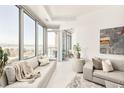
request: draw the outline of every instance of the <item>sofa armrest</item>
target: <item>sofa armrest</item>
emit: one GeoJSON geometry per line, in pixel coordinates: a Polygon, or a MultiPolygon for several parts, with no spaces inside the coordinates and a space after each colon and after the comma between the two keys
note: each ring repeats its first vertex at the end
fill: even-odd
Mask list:
{"type": "Polygon", "coordinates": [[[91,62],[86,62],[83,68],[83,78],[88,80],[92,80],[93,68],[93,63],[91,62]]]}
{"type": "Polygon", "coordinates": [[[1,86],[0,86],[0,88],[5,88],[1,86]]]}

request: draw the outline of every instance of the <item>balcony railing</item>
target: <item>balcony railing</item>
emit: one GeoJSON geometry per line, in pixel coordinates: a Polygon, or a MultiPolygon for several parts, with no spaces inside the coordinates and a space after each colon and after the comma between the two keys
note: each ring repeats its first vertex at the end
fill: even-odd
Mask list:
{"type": "Polygon", "coordinates": [[[55,47],[48,47],[48,57],[51,58],[57,58],[57,48],[55,47]]]}

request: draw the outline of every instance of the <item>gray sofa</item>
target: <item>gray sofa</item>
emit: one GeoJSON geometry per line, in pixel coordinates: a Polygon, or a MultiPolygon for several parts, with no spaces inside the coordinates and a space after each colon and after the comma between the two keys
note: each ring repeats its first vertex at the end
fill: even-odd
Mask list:
{"type": "Polygon", "coordinates": [[[110,72],[104,72],[101,70],[97,70],[93,69],[93,62],[86,62],[85,66],[84,64],[83,73],[83,78],[90,81],[103,85],[107,87],[124,87],[124,61],[122,60],[114,60],[110,59],[112,63],[112,65],[114,69],[114,71],[110,72]]]}
{"type": "Polygon", "coordinates": [[[49,61],[51,62],[47,65],[43,66],[38,66],[38,59],[39,58],[36,57],[32,58],[25,61],[29,62],[30,65],[32,65],[35,71],[39,71],[41,74],[41,76],[36,79],[35,80],[33,83],[25,82],[20,82],[15,80],[15,73],[13,73],[14,71],[13,64],[14,66],[16,62],[10,63],[12,64],[7,65],[6,70],[5,72],[4,70],[4,73],[0,80],[0,85],[1,87],[10,88],[43,88],[47,86],[48,82],[50,79],[54,71],[55,71],[57,62],[53,61],[49,61]],[[7,70],[10,70],[8,71],[12,73],[8,73],[7,74],[7,70]]]}

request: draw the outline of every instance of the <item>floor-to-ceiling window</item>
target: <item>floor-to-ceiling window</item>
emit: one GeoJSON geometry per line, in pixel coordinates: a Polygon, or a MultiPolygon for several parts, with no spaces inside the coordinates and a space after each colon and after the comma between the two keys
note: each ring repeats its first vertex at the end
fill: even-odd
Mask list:
{"type": "Polygon", "coordinates": [[[21,6],[7,5],[1,5],[0,8],[0,41],[0,48],[1,46],[3,50],[8,53],[9,61],[13,62],[13,61],[21,59],[25,59],[36,56],[37,54],[39,55],[43,54],[44,50],[43,46],[44,44],[44,30],[42,25],[41,25],[40,21],[37,21],[37,17],[36,19],[31,13],[21,6]],[[24,11],[19,11],[19,10],[23,10],[24,11]],[[21,24],[18,23],[22,22],[21,23],[21,24]],[[36,26],[37,28],[37,29],[35,28],[36,26]],[[37,35],[36,33],[37,30],[37,35]],[[24,29],[23,27],[24,25],[24,29]]]}
{"type": "Polygon", "coordinates": [[[35,56],[35,22],[30,16],[25,13],[24,14],[24,59],[29,58],[35,56]]]}
{"type": "Polygon", "coordinates": [[[71,33],[67,31],[63,31],[62,36],[63,43],[62,41],[63,46],[62,55],[63,57],[62,58],[63,60],[69,57],[72,44],[72,38],[71,33]]]}
{"type": "Polygon", "coordinates": [[[38,24],[38,31],[37,29],[38,33],[38,55],[44,54],[43,53],[43,27],[42,26],[38,24]]]}
{"type": "Polygon", "coordinates": [[[49,31],[48,34],[48,54],[49,58],[56,58],[57,57],[57,53],[56,40],[56,33],[51,31],[49,31]]]}
{"type": "Polygon", "coordinates": [[[15,6],[1,5],[0,8],[0,45],[4,50],[4,51],[8,53],[9,61],[16,60],[20,59],[19,58],[19,9],[15,6]]]}

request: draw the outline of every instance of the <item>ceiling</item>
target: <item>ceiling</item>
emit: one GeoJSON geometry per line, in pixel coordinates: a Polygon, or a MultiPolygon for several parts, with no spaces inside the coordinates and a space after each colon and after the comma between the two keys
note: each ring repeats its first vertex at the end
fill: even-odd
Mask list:
{"type": "Polygon", "coordinates": [[[75,21],[78,16],[82,15],[82,16],[94,11],[96,11],[103,8],[107,7],[109,6],[91,5],[25,5],[25,7],[29,10],[40,20],[49,27],[52,28],[52,27],[59,28],[59,27],[61,23],[62,22],[71,21],[75,21]]]}
{"type": "Polygon", "coordinates": [[[91,12],[96,11],[105,7],[106,6],[94,5],[46,5],[44,6],[46,10],[50,16],[53,21],[59,20],[60,21],[75,20],[76,18],[77,17],[81,15],[84,15],[91,12]]]}
{"type": "Polygon", "coordinates": [[[43,26],[47,26],[49,28],[59,28],[59,25],[57,24],[53,24],[51,18],[47,12],[43,5],[24,5],[25,8],[29,10],[32,14],[38,18],[39,21],[40,19],[40,23],[41,22],[43,26]]]}

